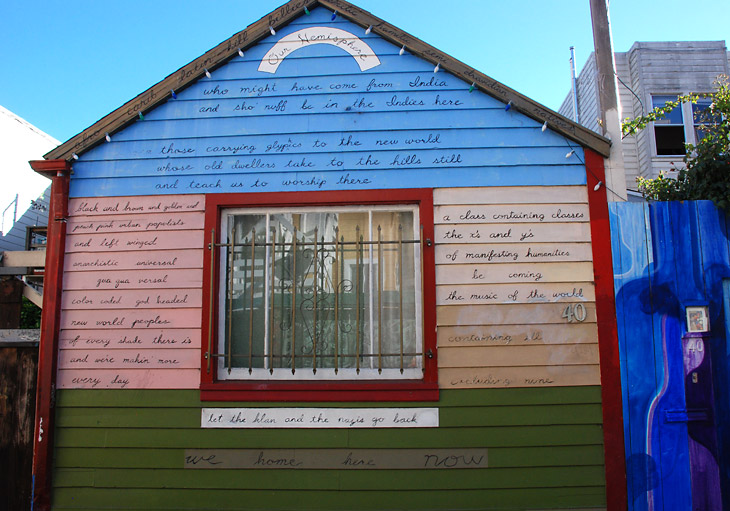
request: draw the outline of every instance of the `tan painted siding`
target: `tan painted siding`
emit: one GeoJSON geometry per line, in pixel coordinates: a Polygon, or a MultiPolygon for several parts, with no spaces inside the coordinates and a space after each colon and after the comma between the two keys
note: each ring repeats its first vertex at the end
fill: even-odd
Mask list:
{"type": "Polygon", "coordinates": [[[584,186],[540,187],[460,188],[438,189],[434,191],[435,217],[438,346],[439,350],[439,380],[441,388],[529,387],[595,385],[600,383],[592,260],[586,190],[584,186]],[[567,264],[576,268],[572,274],[565,271],[567,264]],[[568,309],[576,312],[576,317],[565,316],[568,309]],[[589,271],[579,271],[587,266],[589,271]]]}

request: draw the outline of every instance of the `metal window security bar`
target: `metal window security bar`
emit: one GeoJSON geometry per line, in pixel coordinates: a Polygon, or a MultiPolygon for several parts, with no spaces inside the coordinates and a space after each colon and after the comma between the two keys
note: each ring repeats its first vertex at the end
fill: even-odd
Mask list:
{"type": "MultiPolygon", "coordinates": [[[[421,271],[422,237],[416,229],[418,222],[417,208],[409,206],[363,207],[283,211],[232,210],[224,213],[222,229],[226,239],[216,244],[213,231],[209,247],[220,260],[220,276],[215,280],[211,274],[211,300],[218,286],[218,336],[209,329],[208,352],[208,372],[216,362],[218,379],[295,380],[419,379],[423,377],[424,357],[421,310],[421,271]]],[[[211,307],[211,325],[215,321],[211,307]]]]}

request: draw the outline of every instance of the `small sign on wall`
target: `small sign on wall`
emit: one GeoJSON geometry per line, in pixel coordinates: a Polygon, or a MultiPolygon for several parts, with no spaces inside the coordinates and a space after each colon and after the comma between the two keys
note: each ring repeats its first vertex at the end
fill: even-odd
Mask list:
{"type": "Polygon", "coordinates": [[[185,449],[183,466],[187,469],[297,469],[301,470],[388,469],[476,469],[488,467],[488,452],[486,448],[468,448],[466,449],[185,449]]]}
{"type": "Polygon", "coordinates": [[[709,321],[709,311],[707,306],[691,306],[686,307],[687,333],[698,333],[709,332],[710,328],[709,321]]]}
{"type": "Polygon", "coordinates": [[[201,414],[201,428],[344,428],[348,429],[361,428],[408,428],[439,427],[438,408],[265,408],[203,408],[201,414]]]}

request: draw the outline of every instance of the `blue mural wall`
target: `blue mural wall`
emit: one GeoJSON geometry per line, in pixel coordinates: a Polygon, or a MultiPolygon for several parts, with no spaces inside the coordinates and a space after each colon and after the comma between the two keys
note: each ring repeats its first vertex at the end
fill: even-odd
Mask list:
{"type": "Polygon", "coordinates": [[[184,90],[131,125],[75,160],[70,192],[72,197],[201,193],[339,190],[451,186],[576,185],[586,183],[582,150],[567,139],[527,117],[442,70],[435,73],[433,65],[339,17],[332,21],[332,12],[320,7],[301,17],[184,90]],[[577,151],[566,159],[571,148],[577,151]]]}
{"type": "Polygon", "coordinates": [[[727,216],[707,201],[644,204],[632,203],[611,203],[610,208],[617,313],[621,364],[629,506],[634,510],[728,509],[730,447],[728,433],[728,357],[726,305],[730,279],[730,247],[727,216]],[[709,307],[709,333],[688,333],[686,307],[709,307]],[[721,493],[726,506],[721,505],[721,493]]]}

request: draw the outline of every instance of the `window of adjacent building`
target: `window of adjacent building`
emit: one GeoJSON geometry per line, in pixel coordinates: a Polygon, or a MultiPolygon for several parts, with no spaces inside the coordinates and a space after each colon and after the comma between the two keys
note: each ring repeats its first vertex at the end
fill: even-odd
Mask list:
{"type": "Polygon", "coordinates": [[[403,392],[393,400],[433,399],[437,394],[434,335],[423,334],[434,330],[433,249],[425,250],[425,236],[433,237],[433,208],[430,190],[393,191],[385,204],[379,192],[363,192],[302,194],[310,204],[283,205],[271,194],[250,194],[235,205],[235,197],[211,197],[205,223],[210,236],[208,340],[203,347],[204,370],[201,383],[204,399],[219,399],[215,392],[249,392],[235,395],[241,399],[315,400],[319,394],[332,401],[326,390],[337,386],[337,400],[348,400],[348,388],[356,388],[362,400],[377,399],[372,393],[387,391],[403,392]]]}
{"type": "MultiPolygon", "coordinates": [[[[656,149],[657,155],[664,156],[685,155],[685,140],[684,121],[681,103],[663,118],[654,122],[654,129],[656,149]]],[[[676,101],[677,95],[656,95],[652,97],[652,108],[660,108],[665,106],[667,102],[676,101]]]]}
{"type": "Polygon", "coordinates": [[[697,103],[691,105],[692,109],[693,123],[695,138],[695,144],[701,140],[706,134],[706,129],[708,126],[715,125],[721,121],[714,115],[710,109],[713,100],[706,98],[702,98],[697,101],[697,103]]]}

